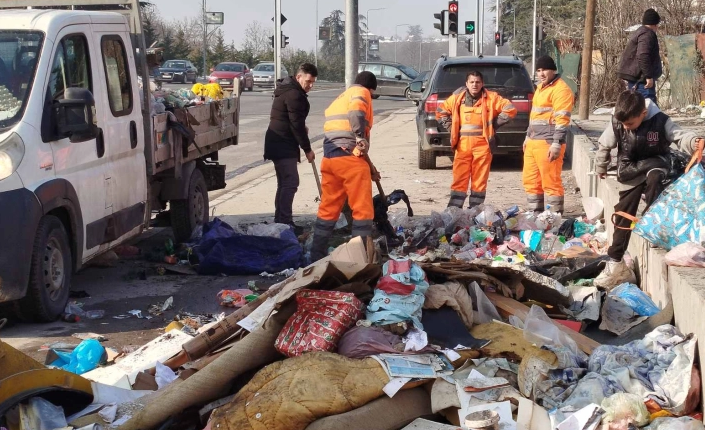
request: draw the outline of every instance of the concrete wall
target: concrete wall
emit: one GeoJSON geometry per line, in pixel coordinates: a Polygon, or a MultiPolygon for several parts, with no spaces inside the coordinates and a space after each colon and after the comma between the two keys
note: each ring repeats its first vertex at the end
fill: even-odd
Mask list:
{"type": "MultiPolygon", "coordinates": [[[[667,266],[664,260],[666,254],[664,250],[650,247],[649,243],[638,235],[632,234],[628,250],[634,259],[641,288],[649,294],[657,305],[662,308],[672,299],[675,318],[675,324],[684,334],[693,333],[699,338],[698,347],[700,369],[703,369],[703,360],[705,353],[705,269],[667,266]]],[[[598,197],[604,201],[605,213],[610,241],[613,229],[610,220],[615,205],[618,201],[618,193],[616,187],[616,180],[608,178],[604,180],[587,173],[593,171],[595,146],[576,125],[571,128],[573,141],[572,168],[583,197],[598,197]]],[[[702,388],[705,394],[705,379],[703,379],[702,388]]]]}

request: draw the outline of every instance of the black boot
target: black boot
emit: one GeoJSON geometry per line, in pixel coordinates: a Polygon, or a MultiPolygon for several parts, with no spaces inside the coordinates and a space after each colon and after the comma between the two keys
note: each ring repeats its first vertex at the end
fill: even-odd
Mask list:
{"type": "Polygon", "coordinates": [[[319,218],[316,222],[314,229],[314,234],[310,253],[311,257],[311,264],[327,256],[328,254],[328,246],[336,221],[331,221],[323,220],[319,218]]]}

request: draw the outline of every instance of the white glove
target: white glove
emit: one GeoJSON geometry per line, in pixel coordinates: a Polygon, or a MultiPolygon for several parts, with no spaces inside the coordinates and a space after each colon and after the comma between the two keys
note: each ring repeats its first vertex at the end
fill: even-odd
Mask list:
{"type": "Polygon", "coordinates": [[[559,158],[561,150],[561,146],[563,146],[558,142],[553,142],[550,147],[548,152],[548,156],[549,162],[552,162],[559,158]]]}

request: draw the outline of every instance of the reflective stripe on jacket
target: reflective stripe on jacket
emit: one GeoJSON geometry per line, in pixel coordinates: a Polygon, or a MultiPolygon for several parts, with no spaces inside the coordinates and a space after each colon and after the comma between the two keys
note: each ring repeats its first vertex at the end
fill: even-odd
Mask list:
{"type": "Polygon", "coordinates": [[[370,140],[370,131],[373,124],[373,111],[371,95],[369,90],[359,85],[353,85],[335,99],[325,111],[324,138],[324,153],[329,153],[338,148],[348,151],[352,151],[356,144],[356,138],[370,140]]]}
{"type": "Polygon", "coordinates": [[[484,137],[488,143],[493,139],[496,129],[507,123],[512,118],[516,116],[517,110],[510,101],[502,97],[497,93],[483,88],[481,97],[469,110],[473,111],[471,115],[461,115],[461,107],[469,95],[468,87],[461,87],[445,100],[442,105],[437,108],[436,118],[443,127],[450,130],[451,136],[451,148],[456,149],[461,136],[484,137]]]}
{"type": "Polygon", "coordinates": [[[529,127],[527,133],[527,138],[537,140],[545,140],[551,143],[565,143],[570,123],[571,114],[574,104],[574,97],[572,89],[557,74],[553,81],[546,84],[539,85],[534,95],[533,102],[533,106],[530,115],[529,127]]]}

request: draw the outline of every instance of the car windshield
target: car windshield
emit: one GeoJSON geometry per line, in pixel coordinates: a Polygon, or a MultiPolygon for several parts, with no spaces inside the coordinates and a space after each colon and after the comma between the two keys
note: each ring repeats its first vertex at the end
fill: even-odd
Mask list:
{"type": "Polygon", "coordinates": [[[268,64],[260,64],[255,67],[254,71],[269,72],[273,72],[274,70],[274,65],[268,64]]]}
{"type": "Polygon", "coordinates": [[[240,72],[244,71],[244,65],[238,64],[218,64],[220,65],[216,66],[215,71],[240,72]]]}
{"type": "Polygon", "coordinates": [[[182,61],[167,61],[164,65],[163,67],[168,68],[186,69],[186,63],[182,61]]]}
{"type": "Polygon", "coordinates": [[[414,69],[407,66],[401,65],[399,66],[398,66],[400,70],[410,78],[413,80],[414,79],[418,76],[418,72],[414,69]]]}
{"type": "Polygon", "coordinates": [[[456,64],[444,67],[439,73],[435,86],[438,91],[453,91],[458,88],[465,85],[466,77],[469,71],[478,71],[483,74],[484,82],[484,86],[491,89],[500,89],[505,88],[515,90],[520,90],[532,92],[534,91],[533,85],[529,78],[528,74],[522,66],[513,64],[456,64]]]}
{"type": "Polygon", "coordinates": [[[37,62],[43,39],[43,33],[32,31],[0,30],[0,129],[11,127],[21,119],[30,91],[35,74],[37,62]]]}

